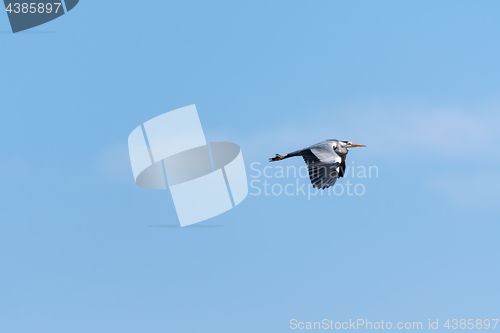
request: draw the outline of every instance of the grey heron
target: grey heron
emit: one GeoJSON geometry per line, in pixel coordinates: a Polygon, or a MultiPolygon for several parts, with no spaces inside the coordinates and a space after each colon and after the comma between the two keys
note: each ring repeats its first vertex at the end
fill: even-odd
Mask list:
{"type": "Polygon", "coordinates": [[[292,152],[284,156],[278,154],[274,157],[269,159],[270,162],[277,161],[296,156],[302,156],[308,167],[309,177],[314,188],[324,189],[334,185],[337,179],[344,176],[346,166],[345,162],[347,153],[350,152],[348,148],[357,147],[365,147],[365,145],[357,144],[347,141],[341,141],[333,139],[329,139],[306,148],[292,152]]]}

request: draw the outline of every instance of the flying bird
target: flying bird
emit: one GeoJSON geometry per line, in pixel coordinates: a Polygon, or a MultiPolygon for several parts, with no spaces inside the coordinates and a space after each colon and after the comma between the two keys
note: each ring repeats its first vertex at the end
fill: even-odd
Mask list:
{"type": "Polygon", "coordinates": [[[269,159],[270,162],[277,161],[296,156],[302,156],[308,167],[309,177],[314,188],[323,189],[333,186],[338,178],[344,176],[346,165],[346,156],[350,148],[355,147],[365,147],[365,145],[357,144],[347,141],[340,141],[333,139],[329,139],[306,148],[292,152],[284,156],[278,154],[274,157],[269,159]]]}

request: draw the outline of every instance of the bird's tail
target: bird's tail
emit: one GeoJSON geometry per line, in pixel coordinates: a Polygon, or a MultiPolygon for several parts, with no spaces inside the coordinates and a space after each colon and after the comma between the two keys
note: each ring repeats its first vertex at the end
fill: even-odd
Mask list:
{"type": "Polygon", "coordinates": [[[278,154],[276,154],[276,156],[272,158],[269,158],[269,160],[270,162],[277,161],[287,158],[287,156],[283,156],[278,154]]]}

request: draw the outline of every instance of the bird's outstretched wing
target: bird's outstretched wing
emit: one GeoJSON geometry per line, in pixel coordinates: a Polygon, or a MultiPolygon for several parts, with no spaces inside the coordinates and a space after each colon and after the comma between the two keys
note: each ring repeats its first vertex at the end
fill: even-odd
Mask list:
{"type": "Polygon", "coordinates": [[[334,152],[331,141],[312,146],[301,151],[301,155],[306,163],[308,167],[310,180],[314,187],[320,189],[324,189],[334,185],[339,175],[342,158],[334,152]]]}

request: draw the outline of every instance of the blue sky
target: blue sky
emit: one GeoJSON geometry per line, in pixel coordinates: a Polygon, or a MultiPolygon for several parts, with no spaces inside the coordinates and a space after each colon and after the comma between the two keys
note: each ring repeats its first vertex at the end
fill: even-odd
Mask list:
{"type": "MultiPolygon", "coordinates": [[[[0,332],[290,332],[290,320],[306,321],[363,319],[394,322],[438,320],[498,318],[499,190],[498,162],[500,91],[499,3],[494,1],[271,1],[196,1],[140,3],[83,1],[65,16],[23,33],[11,34],[6,14],[0,16],[1,61],[0,104],[1,115],[0,196],[0,332]],[[233,141],[241,146],[251,181],[250,163],[259,161],[264,168],[270,155],[287,153],[331,137],[366,144],[367,148],[352,149],[347,158],[356,165],[378,166],[379,176],[360,180],[367,190],[363,196],[250,196],[233,210],[190,228],[153,227],[178,223],[169,191],[143,190],[134,184],[126,147],[128,134],[138,125],[162,113],[195,103],[208,141],[233,141]]],[[[283,160],[282,166],[302,166],[300,159],[283,160]]],[[[285,184],[288,179],[270,179],[272,183],[285,184]]]]}

